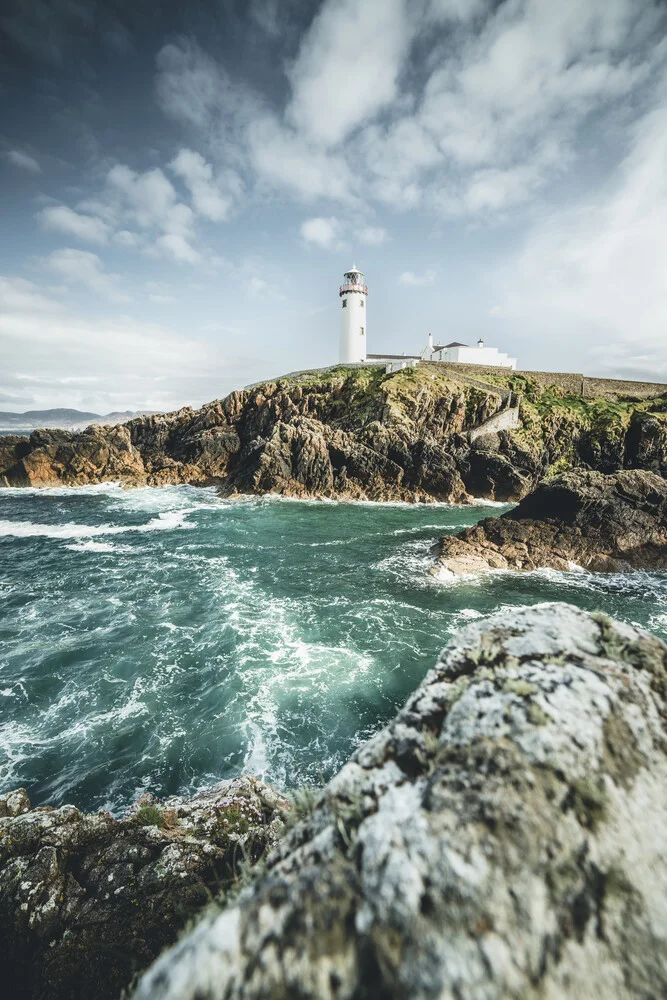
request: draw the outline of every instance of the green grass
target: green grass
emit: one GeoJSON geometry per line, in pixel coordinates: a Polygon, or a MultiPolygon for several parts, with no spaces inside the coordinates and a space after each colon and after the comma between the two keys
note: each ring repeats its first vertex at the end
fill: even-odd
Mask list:
{"type": "Polygon", "coordinates": [[[134,816],[135,822],[140,826],[156,826],[160,828],[164,828],[166,824],[162,809],[156,805],[151,804],[142,806],[137,810],[134,816]]]}

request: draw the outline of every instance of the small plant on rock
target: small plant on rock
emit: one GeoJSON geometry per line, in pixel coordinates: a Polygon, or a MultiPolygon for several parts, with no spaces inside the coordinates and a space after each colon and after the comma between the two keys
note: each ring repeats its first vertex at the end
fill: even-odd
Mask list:
{"type": "Polygon", "coordinates": [[[163,829],[166,825],[165,812],[157,800],[152,794],[147,792],[140,796],[138,800],[134,803],[129,812],[129,818],[135,822],[138,826],[156,826],[163,829]]]}
{"type": "Polygon", "coordinates": [[[225,844],[231,839],[235,839],[247,833],[251,826],[260,824],[264,820],[261,812],[248,798],[241,796],[226,796],[217,801],[212,808],[211,817],[211,836],[219,842],[225,844]]]}

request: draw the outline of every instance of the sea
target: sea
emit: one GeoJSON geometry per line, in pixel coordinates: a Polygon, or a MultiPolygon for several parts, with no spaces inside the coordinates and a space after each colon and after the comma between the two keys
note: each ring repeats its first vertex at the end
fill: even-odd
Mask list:
{"type": "Polygon", "coordinates": [[[83,810],[107,809],[122,815],[143,791],[157,795],[186,794],[244,771],[257,775],[283,789],[325,783],[357,747],[385,725],[434,663],[455,631],[494,612],[549,601],[567,601],[586,609],[598,609],[667,638],[667,573],[604,575],[574,572],[494,573],[442,583],[428,574],[435,540],[509,508],[481,502],[472,506],[392,504],[290,500],[274,497],[222,500],[213,488],[174,486],[130,490],[107,484],[77,489],[0,489],[0,792],[25,785],[33,805],[73,803],[83,810]]]}

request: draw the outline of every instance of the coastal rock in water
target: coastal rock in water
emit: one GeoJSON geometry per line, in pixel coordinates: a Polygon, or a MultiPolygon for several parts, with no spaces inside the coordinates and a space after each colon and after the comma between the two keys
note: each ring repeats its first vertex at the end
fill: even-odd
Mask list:
{"type": "Polygon", "coordinates": [[[127,425],[111,427],[93,425],[79,434],[57,430],[36,430],[26,439],[16,439],[0,457],[15,457],[16,461],[8,468],[7,485],[36,487],[63,484],[71,485],[94,483],[102,481],[130,481],[140,484],[147,480],[141,456],[133,446],[127,425]]]}
{"type": "Polygon", "coordinates": [[[495,615],[458,633],[394,721],[358,750],[269,857],[267,870],[228,908],[203,920],[143,976],[136,995],[141,1000],[257,1000],[298,997],[302,1000],[435,1000],[518,1000],[571,997],[580,1000],[651,1000],[667,995],[667,646],[651,635],[561,603],[495,615]]]}
{"type": "Polygon", "coordinates": [[[667,481],[653,473],[637,470],[624,470],[610,475],[576,470],[544,481],[512,510],[499,517],[487,518],[455,535],[441,538],[435,574],[443,576],[482,572],[494,569],[529,571],[545,567],[566,570],[576,566],[598,572],[615,572],[636,569],[654,569],[667,567],[667,481]]]}
{"type": "Polygon", "coordinates": [[[222,783],[190,799],[170,798],[159,806],[145,801],[126,819],[115,819],[108,813],[85,815],[72,806],[31,809],[25,788],[0,796],[0,979],[5,995],[12,1000],[67,1000],[74,997],[116,1000],[122,989],[168,945],[194,914],[235,880],[241,860],[252,864],[277,842],[287,804],[274,790],[255,778],[243,777],[222,783]]]}

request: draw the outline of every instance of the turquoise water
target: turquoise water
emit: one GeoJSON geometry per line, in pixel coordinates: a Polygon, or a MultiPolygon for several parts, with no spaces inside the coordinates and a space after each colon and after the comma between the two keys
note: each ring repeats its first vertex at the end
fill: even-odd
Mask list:
{"type": "Polygon", "coordinates": [[[73,802],[81,808],[122,810],[146,788],[158,795],[186,792],[247,769],[283,787],[323,781],[339,768],[352,751],[389,719],[424,675],[451,634],[466,623],[495,610],[549,600],[567,600],[667,634],[667,574],[600,576],[578,573],[494,574],[445,586],[427,575],[434,539],[506,508],[295,502],[273,498],[223,501],[212,490],[183,487],[131,490],[106,486],[69,490],[0,490],[0,790],[25,784],[34,804],[73,802]]]}

